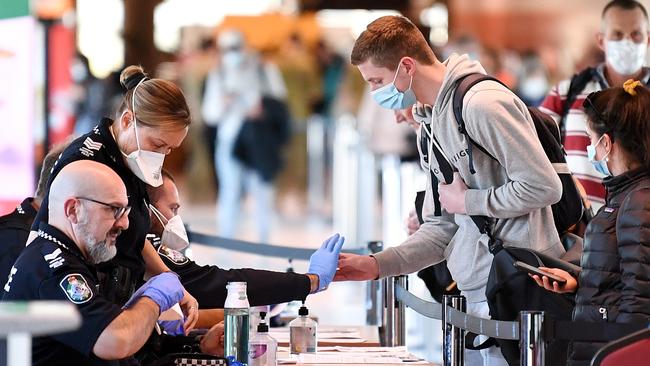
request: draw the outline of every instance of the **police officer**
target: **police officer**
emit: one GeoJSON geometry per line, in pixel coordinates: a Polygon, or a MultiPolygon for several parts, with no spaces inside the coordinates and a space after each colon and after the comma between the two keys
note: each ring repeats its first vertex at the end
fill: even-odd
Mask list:
{"type": "Polygon", "coordinates": [[[60,144],[53,147],[43,160],[41,172],[34,197],[29,197],[25,199],[17,206],[15,210],[8,214],[0,217],[0,281],[6,281],[10,269],[22,250],[25,246],[29,234],[30,228],[44,197],[52,166],[67,144],[60,144]]]}
{"type": "MultiPolygon", "coordinates": [[[[160,187],[147,187],[151,202],[150,208],[152,225],[148,237],[167,266],[179,275],[185,288],[197,298],[201,308],[223,308],[227,294],[226,287],[227,282],[236,281],[247,281],[247,294],[251,306],[274,304],[297,300],[303,300],[310,294],[326,288],[333,278],[338,262],[338,255],[345,239],[337,234],[326,240],[323,246],[312,255],[307,274],[279,272],[251,269],[237,269],[225,270],[215,266],[200,266],[183,255],[180,251],[189,245],[183,222],[178,212],[180,205],[178,190],[171,174],[162,169],[163,183],[160,187]]],[[[214,318],[208,314],[213,312],[202,310],[199,323],[203,326],[211,326],[210,322],[205,322],[205,317],[214,318]]]]}
{"type": "MultiPolygon", "coordinates": [[[[117,239],[117,254],[113,260],[97,267],[105,296],[119,305],[124,304],[146,275],[152,276],[169,270],[145,238],[150,225],[146,185],[159,186],[162,182],[160,172],[165,156],[180,145],[187,134],[190,121],[189,109],[182,92],[174,83],[160,79],[147,77],[141,67],[129,66],[121,73],[120,80],[126,91],[122,104],[117,111],[117,120],[104,119],[91,131],[73,141],[65,150],[53,168],[52,177],[56,176],[65,165],[78,160],[92,160],[107,166],[117,173],[126,187],[131,209],[128,217],[131,224],[117,239]]],[[[187,291],[180,305],[187,318],[185,329],[190,330],[198,318],[198,302],[187,291]]],[[[47,194],[32,227],[33,233],[42,221],[48,223],[48,196],[47,194]]]]}
{"type": "Polygon", "coordinates": [[[109,365],[118,363],[107,361],[123,359],[132,355],[143,346],[153,329],[160,312],[166,310],[182,299],[184,290],[176,275],[170,272],[154,276],[136,292],[123,308],[106,299],[102,294],[94,265],[113,259],[117,251],[116,242],[120,234],[129,227],[129,203],[126,189],[119,176],[107,166],[96,162],[82,160],[70,163],[63,168],[51,184],[48,217],[48,222],[40,222],[36,239],[24,249],[12,268],[10,277],[4,288],[3,300],[64,300],[75,304],[83,319],[80,329],[67,333],[35,338],[33,342],[33,361],[35,365],[109,365]]]}

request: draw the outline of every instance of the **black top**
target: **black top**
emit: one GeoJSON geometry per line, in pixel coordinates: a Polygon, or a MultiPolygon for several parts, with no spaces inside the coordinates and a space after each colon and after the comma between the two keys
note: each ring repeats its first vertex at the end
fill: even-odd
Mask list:
{"type": "Polygon", "coordinates": [[[10,269],[21,252],[24,248],[27,240],[32,222],[37,213],[32,204],[34,198],[27,198],[12,212],[6,215],[0,217],[0,283],[4,285],[10,269]]]}
{"type": "Polygon", "coordinates": [[[123,157],[109,129],[114,121],[105,118],[91,131],[73,141],[64,151],[54,165],[48,184],[48,192],[43,201],[40,209],[32,227],[34,231],[41,222],[48,222],[49,185],[65,165],[78,160],[92,160],[103,164],[109,167],[117,173],[125,184],[131,209],[129,216],[129,227],[118,236],[116,244],[117,254],[115,258],[109,262],[98,265],[98,274],[105,290],[105,296],[120,305],[124,304],[142,280],[145,272],[142,251],[146,234],[150,225],[150,218],[146,202],[150,201],[146,191],[146,184],[134,175],[124,161],[123,157]]]}
{"type": "Polygon", "coordinates": [[[106,327],[121,313],[120,307],[107,300],[101,295],[95,268],[86,262],[81,252],[74,242],[59,230],[45,223],[40,223],[38,237],[23,250],[12,269],[12,273],[4,289],[3,300],[62,300],[74,303],[82,317],[82,323],[80,328],[72,332],[43,337],[35,337],[32,344],[33,358],[33,365],[117,365],[117,362],[99,360],[91,352],[98,338],[106,327]]]}
{"type": "MultiPolygon", "coordinates": [[[[608,192],[606,202],[589,224],[585,233],[584,248],[581,260],[582,271],[579,276],[573,319],[578,321],[630,323],[650,323],[650,242],[650,172],[641,169],[603,180],[608,192]]],[[[597,350],[605,344],[594,342],[575,342],[572,348],[571,365],[588,365],[597,350]]]]}
{"type": "Polygon", "coordinates": [[[199,303],[200,308],[223,308],[227,294],[226,286],[227,282],[247,282],[247,298],[251,306],[267,305],[288,302],[294,300],[305,300],[310,291],[310,281],[308,276],[301,274],[251,269],[235,269],[225,270],[213,265],[201,266],[186,257],[180,252],[161,244],[159,237],[154,234],[148,234],[147,237],[153,244],[163,261],[170,269],[178,274],[185,289],[196,298],[199,303]]]}

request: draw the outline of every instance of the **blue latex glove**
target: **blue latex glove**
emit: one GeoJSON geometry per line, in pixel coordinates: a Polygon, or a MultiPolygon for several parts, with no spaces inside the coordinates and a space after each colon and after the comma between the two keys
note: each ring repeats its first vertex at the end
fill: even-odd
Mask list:
{"type": "Polygon", "coordinates": [[[338,261],[340,251],[345,239],[338,234],[336,234],[324,241],[320,248],[311,255],[308,273],[314,274],[318,275],[319,279],[318,291],[324,290],[332,281],[336,272],[338,261]]]}
{"type": "Polygon", "coordinates": [[[173,336],[181,335],[185,335],[184,326],[184,320],[170,320],[160,321],[159,319],[158,323],[168,335],[175,335],[173,336]]]}
{"type": "Polygon", "coordinates": [[[140,297],[148,297],[156,303],[160,308],[160,312],[164,312],[180,301],[184,295],[184,289],[175,273],[171,272],[165,272],[151,278],[134,293],[124,306],[124,308],[127,308],[134,304],[140,297]]]}

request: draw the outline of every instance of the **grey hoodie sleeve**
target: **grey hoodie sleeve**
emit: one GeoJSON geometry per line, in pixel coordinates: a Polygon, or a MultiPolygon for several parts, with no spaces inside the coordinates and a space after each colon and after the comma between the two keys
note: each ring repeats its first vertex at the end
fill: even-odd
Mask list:
{"type": "Polygon", "coordinates": [[[379,253],[374,255],[379,265],[379,278],[411,273],[445,260],[445,250],[458,228],[454,221],[453,215],[449,215],[443,209],[442,216],[434,216],[435,208],[431,180],[429,175],[427,185],[423,211],[424,222],[417,231],[398,246],[389,248],[379,253]]]}
{"type": "Polygon", "coordinates": [[[554,204],[560,200],[562,192],[561,182],[547,157],[538,139],[529,113],[523,102],[496,82],[485,82],[486,86],[482,87],[475,92],[470,91],[465,98],[465,108],[463,115],[469,135],[480,145],[496,158],[506,171],[509,182],[503,185],[486,189],[471,189],[466,192],[465,205],[468,215],[481,215],[497,218],[512,218],[527,214],[534,210],[554,204]],[[490,88],[490,84],[496,85],[490,88]]]}

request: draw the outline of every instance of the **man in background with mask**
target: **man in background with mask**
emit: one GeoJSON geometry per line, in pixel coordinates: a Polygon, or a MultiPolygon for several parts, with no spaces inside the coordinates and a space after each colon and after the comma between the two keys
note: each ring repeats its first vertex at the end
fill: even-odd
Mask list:
{"type": "Polygon", "coordinates": [[[648,31],[648,14],[643,5],[636,0],[612,0],[604,7],[601,20],[601,31],[596,35],[598,46],[605,53],[606,61],[594,68],[588,68],[577,74],[573,78],[562,81],[552,89],[539,109],[549,114],[557,121],[564,132],[564,145],[567,155],[567,162],[571,171],[584,188],[587,197],[596,212],[605,202],[605,189],[601,182],[607,172],[597,170],[593,165],[595,156],[589,156],[587,146],[591,143],[586,130],[586,116],[583,111],[583,101],[589,93],[612,87],[621,87],[627,79],[635,79],[647,84],[650,78],[650,70],[644,66],[649,42],[648,31]]]}
{"type": "Polygon", "coordinates": [[[251,306],[266,305],[288,302],[294,300],[304,300],[308,295],[325,289],[333,279],[337,266],[339,253],[345,239],[337,234],[327,239],[312,256],[307,274],[268,271],[244,268],[225,270],[213,265],[201,266],[190,260],[181,253],[189,244],[181,216],[178,213],[180,202],[178,191],[173,177],[169,172],[162,169],[163,183],[160,187],[146,187],[151,201],[150,209],[152,225],[148,237],[166,265],[179,275],[184,287],[198,300],[200,306],[198,328],[208,328],[223,319],[223,308],[227,293],[225,285],[229,282],[243,281],[247,283],[247,294],[251,306]]]}

